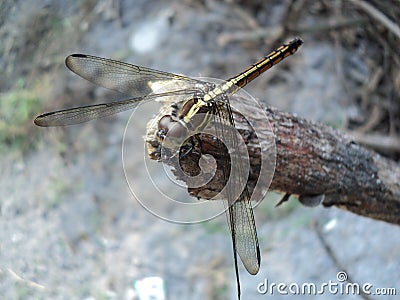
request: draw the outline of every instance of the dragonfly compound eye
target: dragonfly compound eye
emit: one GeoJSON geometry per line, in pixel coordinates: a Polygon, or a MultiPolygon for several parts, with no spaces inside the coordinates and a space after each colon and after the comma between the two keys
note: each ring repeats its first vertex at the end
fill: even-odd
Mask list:
{"type": "Polygon", "coordinates": [[[158,131],[157,135],[161,140],[168,139],[174,142],[174,144],[179,145],[188,137],[188,130],[184,125],[177,121],[173,119],[170,115],[166,115],[159,120],[158,125],[158,131]]]}

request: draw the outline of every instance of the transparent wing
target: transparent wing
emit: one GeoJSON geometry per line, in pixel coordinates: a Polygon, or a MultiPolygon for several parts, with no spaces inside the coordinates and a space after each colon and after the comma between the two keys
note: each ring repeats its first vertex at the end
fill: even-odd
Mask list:
{"type": "Polygon", "coordinates": [[[137,106],[137,104],[143,101],[151,101],[160,98],[181,95],[190,95],[194,93],[194,90],[186,89],[176,91],[156,94],[119,101],[113,102],[67,109],[43,114],[35,118],[34,123],[39,126],[45,127],[54,126],[62,126],[83,123],[98,118],[107,116],[131,109],[137,106]]]}
{"type": "MultiPolygon", "coordinates": [[[[234,192],[228,194],[228,204],[229,206],[227,218],[230,226],[234,248],[239,255],[243,264],[248,272],[253,275],[258,272],[260,264],[260,254],[259,245],[253,211],[250,199],[250,195],[247,186],[247,177],[239,176],[234,180],[238,180],[239,184],[237,184],[233,181],[232,186],[228,187],[234,192]],[[236,195],[240,194],[234,189],[238,186],[245,186],[238,199],[229,199],[230,195],[236,195]]],[[[229,176],[234,167],[238,170],[244,170],[243,160],[240,156],[240,152],[238,149],[239,142],[238,137],[234,129],[235,125],[232,110],[229,101],[229,97],[224,97],[224,108],[217,111],[218,116],[225,121],[230,126],[216,125],[220,128],[216,131],[219,139],[229,139],[234,148],[233,150],[226,154],[225,165],[232,164],[230,170],[226,169],[224,176],[229,176]]]]}
{"type": "Polygon", "coordinates": [[[231,233],[234,238],[236,245],[236,250],[243,264],[248,272],[253,275],[258,274],[260,263],[260,253],[256,229],[252,206],[249,197],[246,187],[246,190],[242,196],[231,205],[228,210],[229,215],[228,217],[230,225],[231,233]]]}
{"type": "Polygon", "coordinates": [[[219,103],[224,102],[223,106],[215,104],[214,113],[220,121],[214,122],[215,129],[217,134],[220,151],[224,166],[224,178],[226,185],[226,194],[228,206],[227,217],[230,228],[233,246],[235,267],[239,299],[240,297],[240,284],[237,260],[237,253],[248,272],[253,275],[258,272],[260,264],[260,252],[253,211],[247,186],[247,177],[239,176],[230,181],[229,177],[233,168],[238,168],[235,170],[244,170],[243,163],[238,147],[239,143],[238,137],[236,133],[234,120],[228,97],[224,97],[214,103],[219,103]],[[223,146],[221,141],[225,141],[229,140],[231,145],[233,145],[233,149],[228,153],[227,149],[223,146]],[[237,187],[244,186],[243,191],[238,194],[237,187]]]}
{"type": "Polygon", "coordinates": [[[85,79],[103,87],[117,91],[131,96],[140,97],[146,96],[152,92],[149,83],[161,81],[178,80],[184,82],[188,86],[200,88],[208,84],[202,81],[183,76],[139,66],[129,64],[113,60],[82,54],[72,54],[65,59],[66,66],[73,72],[85,79]]]}

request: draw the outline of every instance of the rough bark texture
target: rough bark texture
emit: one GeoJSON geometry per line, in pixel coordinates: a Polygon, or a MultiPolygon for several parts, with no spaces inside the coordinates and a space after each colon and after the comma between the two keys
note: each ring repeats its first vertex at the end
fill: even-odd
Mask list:
{"type": "Polygon", "coordinates": [[[354,143],[351,138],[325,125],[312,122],[269,108],[267,111],[274,129],[277,148],[277,163],[274,177],[270,188],[280,190],[290,194],[307,195],[325,194],[325,198],[323,202],[325,206],[336,206],[364,216],[393,223],[400,224],[400,166],[394,162],[387,159],[354,143]]]}
{"type": "MultiPolygon", "coordinates": [[[[276,144],[276,165],[270,189],[303,197],[325,195],[322,202],[323,206],[336,206],[360,215],[400,225],[400,165],[358,145],[348,136],[323,124],[318,124],[272,108],[266,108],[265,111],[269,121],[257,122],[259,128],[272,128],[276,144]]],[[[259,141],[269,137],[254,133],[245,118],[235,114],[235,123],[246,143],[250,158],[251,170],[248,183],[250,192],[256,183],[259,169],[259,141]]],[[[192,174],[198,173],[198,164],[201,154],[208,153],[215,157],[218,165],[220,165],[219,158],[215,145],[215,140],[205,135],[201,135],[198,140],[202,142],[193,142],[180,161],[180,165],[185,172],[192,174]]],[[[150,158],[160,160],[159,143],[155,137],[157,120],[166,113],[164,108],[156,118],[149,123],[147,143],[150,158]]],[[[204,187],[189,190],[190,194],[203,198],[210,198],[217,193],[224,184],[222,177],[217,174],[212,181],[204,187]]],[[[238,111],[243,111],[239,106],[238,111]]],[[[180,177],[179,172],[175,174],[180,177]]]]}

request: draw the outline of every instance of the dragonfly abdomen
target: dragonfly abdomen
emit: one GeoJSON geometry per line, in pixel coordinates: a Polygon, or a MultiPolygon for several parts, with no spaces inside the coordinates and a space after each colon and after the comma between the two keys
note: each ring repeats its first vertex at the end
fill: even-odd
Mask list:
{"type": "Polygon", "coordinates": [[[261,74],[273,66],[281,61],[285,58],[295,53],[299,47],[304,43],[300,38],[296,38],[287,44],[284,44],[255,63],[239,74],[226,81],[231,83],[231,86],[237,88],[227,93],[231,95],[236,92],[238,88],[242,88],[261,74]]]}

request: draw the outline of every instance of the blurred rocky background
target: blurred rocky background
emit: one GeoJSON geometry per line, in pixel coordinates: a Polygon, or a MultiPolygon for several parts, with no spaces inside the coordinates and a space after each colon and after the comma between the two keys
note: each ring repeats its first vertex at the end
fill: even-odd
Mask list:
{"type": "MultiPolygon", "coordinates": [[[[246,68],[280,44],[300,35],[305,43],[298,52],[251,83],[246,89],[263,103],[352,133],[361,142],[394,160],[399,160],[400,98],[399,1],[338,1],[184,0],[180,1],[118,0],[49,1],[45,0],[0,1],[0,299],[145,299],[142,286],[148,277],[156,290],[167,299],[236,299],[236,288],[230,236],[224,216],[208,222],[190,225],[175,224],[156,217],[144,209],[132,195],[126,181],[121,156],[123,136],[130,112],[79,125],[60,128],[37,128],[33,123],[34,117],[43,112],[121,99],[117,93],[95,86],[71,73],[64,65],[65,57],[72,53],[85,53],[190,76],[205,76],[226,79],[246,68]]],[[[263,262],[259,274],[252,276],[240,265],[243,299],[278,299],[298,296],[257,293],[257,286],[264,281],[291,284],[337,282],[337,273],[344,270],[352,282],[373,284],[373,288],[396,288],[400,294],[400,234],[397,226],[357,216],[335,208],[304,208],[294,199],[277,208],[273,207],[282,196],[271,192],[255,211],[263,262]]],[[[148,115],[136,115],[131,121],[139,130],[127,133],[132,152],[123,154],[131,181],[141,186],[148,201],[155,201],[143,164],[143,127],[156,111],[149,109],[148,115]]],[[[311,296],[306,299],[394,299],[395,296],[326,294],[311,296]]],[[[172,208],[160,202],[160,209],[167,211],[172,208]]],[[[149,168],[159,167],[155,161],[149,168]]],[[[160,167],[160,179],[165,175],[160,167]]]]}

